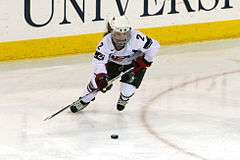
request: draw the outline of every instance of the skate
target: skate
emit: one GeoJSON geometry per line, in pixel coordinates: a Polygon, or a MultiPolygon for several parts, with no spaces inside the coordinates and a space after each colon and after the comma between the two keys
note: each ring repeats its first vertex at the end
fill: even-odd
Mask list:
{"type": "Polygon", "coordinates": [[[77,101],[73,102],[73,104],[71,104],[70,108],[71,112],[75,113],[80,111],[84,109],[86,106],[87,108],[87,106],[90,102],[87,103],[82,101],[80,97],[77,101]]]}
{"type": "Polygon", "coordinates": [[[128,102],[129,98],[128,100],[123,100],[121,96],[120,96],[117,103],[117,110],[120,111],[124,110],[125,107],[128,102]]]}

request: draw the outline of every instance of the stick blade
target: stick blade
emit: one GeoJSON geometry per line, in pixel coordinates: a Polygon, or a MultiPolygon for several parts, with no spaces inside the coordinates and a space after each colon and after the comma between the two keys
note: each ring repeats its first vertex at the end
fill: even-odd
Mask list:
{"type": "Polygon", "coordinates": [[[45,118],[44,121],[45,121],[49,120],[57,115],[65,110],[71,106],[72,105],[69,105],[65,107],[53,114],[45,118]]]}

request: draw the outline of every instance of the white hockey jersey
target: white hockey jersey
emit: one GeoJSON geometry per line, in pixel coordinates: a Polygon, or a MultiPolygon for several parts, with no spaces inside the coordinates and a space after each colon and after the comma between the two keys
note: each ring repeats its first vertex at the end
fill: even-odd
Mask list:
{"type": "Polygon", "coordinates": [[[154,57],[158,51],[158,50],[160,46],[158,42],[154,40],[147,37],[147,36],[140,32],[135,30],[131,30],[130,37],[130,39],[123,49],[119,51],[116,50],[112,42],[111,35],[111,33],[107,34],[102,40],[99,44],[96,50],[96,52],[93,61],[94,66],[95,64],[95,69],[94,73],[96,74],[101,73],[107,73],[106,69],[105,64],[111,61],[118,64],[123,65],[131,64],[133,60],[137,57],[141,55],[144,55],[145,60],[149,61],[147,62],[152,62],[154,57]]]}

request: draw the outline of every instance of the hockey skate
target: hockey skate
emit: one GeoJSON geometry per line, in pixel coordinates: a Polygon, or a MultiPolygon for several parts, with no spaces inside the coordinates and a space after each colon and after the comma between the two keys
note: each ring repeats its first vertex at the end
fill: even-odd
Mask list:
{"type": "Polygon", "coordinates": [[[120,96],[117,103],[117,110],[120,111],[124,110],[125,107],[128,102],[129,99],[125,100],[123,100],[121,96],[120,96]]]}
{"type": "Polygon", "coordinates": [[[71,112],[75,113],[80,111],[84,109],[86,106],[87,108],[87,106],[90,102],[87,103],[82,101],[81,98],[81,96],[77,101],[73,102],[70,107],[71,112]]]}

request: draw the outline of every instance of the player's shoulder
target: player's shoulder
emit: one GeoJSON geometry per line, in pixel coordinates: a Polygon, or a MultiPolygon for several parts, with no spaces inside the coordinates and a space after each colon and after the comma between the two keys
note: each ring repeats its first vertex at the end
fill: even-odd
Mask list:
{"type": "Polygon", "coordinates": [[[137,30],[132,30],[131,33],[131,38],[132,44],[136,45],[134,46],[139,46],[141,48],[146,49],[150,48],[151,44],[152,46],[153,40],[143,33],[137,30]]]}
{"type": "Polygon", "coordinates": [[[111,40],[111,34],[109,33],[110,34],[106,34],[99,43],[96,49],[97,51],[102,52],[110,52],[108,51],[112,49],[111,40]]]}
{"type": "Polygon", "coordinates": [[[133,29],[132,31],[131,29],[131,34],[137,36],[137,35],[146,36],[145,34],[138,30],[133,29]]]}
{"type": "Polygon", "coordinates": [[[110,41],[111,43],[111,33],[107,33],[109,34],[104,35],[101,41],[102,42],[108,44],[110,41]]]}
{"type": "Polygon", "coordinates": [[[140,40],[139,39],[139,37],[145,37],[145,35],[141,32],[137,30],[133,30],[135,29],[131,30],[131,40],[134,41],[140,40]]]}

